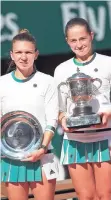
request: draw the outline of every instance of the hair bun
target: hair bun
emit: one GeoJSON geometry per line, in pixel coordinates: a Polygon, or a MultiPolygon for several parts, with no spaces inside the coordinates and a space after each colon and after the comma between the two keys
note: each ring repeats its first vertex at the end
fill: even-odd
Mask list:
{"type": "Polygon", "coordinates": [[[21,29],[19,32],[19,34],[25,33],[29,34],[31,33],[27,30],[29,29],[21,29]]]}

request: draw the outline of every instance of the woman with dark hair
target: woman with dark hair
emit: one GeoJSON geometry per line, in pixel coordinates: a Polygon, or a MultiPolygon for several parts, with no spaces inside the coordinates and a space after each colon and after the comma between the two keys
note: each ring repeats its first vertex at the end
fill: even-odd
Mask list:
{"type": "MultiPolygon", "coordinates": [[[[34,195],[35,199],[40,200],[53,200],[55,192],[56,179],[58,175],[58,170],[57,163],[55,160],[51,143],[52,138],[54,135],[57,124],[58,116],[58,103],[57,90],[55,86],[53,78],[49,75],[37,71],[34,65],[34,61],[38,58],[39,53],[36,47],[36,42],[33,36],[25,29],[13,38],[12,43],[12,49],[10,53],[12,61],[10,68],[15,66],[15,70],[5,75],[0,77],[0,86],[1,108],[1,116],[14,111],[22,111],[27,112],[32,115],[40,122],[43,132],[43,139],[40,148],[33,151],[29,153],[21,160],[6,158],[8,157],[3,157],[1,161],[1,181],[5,182],[8,193],[8,198],[11,200],[28,200],[28,195],[29,187],[31,188],[34,195]]],[[[22,134],[20,131],[19,135],[21,138],[22,134]]],[[[28,132],[24,135],[28,135],[29,129],[28,132]]],[[[22,141],[22,139],[19,140],[22,141]]]]}
{"type": "MultiPolygon", "coordinates": [[[[59,121],[62,126],[64,130],[64,138],[62,147],[61,158],[61,163],[68,166],[69,171],[73,184],[78,196],[79,200],[107,200],[111,199],[111,156],[110,152],[111,140],[111,104],[110,99],[111,77],[111,57],[110,57],[96,53],[93,49],[93,44],[94,34],[91,30],[87,21],[81,18],[72,18],[66,25],[65,30],[65,34],[66,40],[69,46],[74,54],[74,57],[60,64],[55,70],[54,76],[56,81],[56,84],[60,86],[61,82],[65,82],[71,76],[73,80],[73,75],[78,72],[83,73],[93,78],[97,78],[101,79],[102,83],[101,87],[96,91],[96,95],[89,103],[94,113],[98,113],[101,117],[102,121],[100,125],[93,125],[88,128],[67,128],[66,121],[67,117],[71,117],[73,108],[75,108],[75,102],[72,103],[71,97],[69,95],[69,89],[64,85],[58,87],[59,95],[59,121]]],[[[92,84],[96,86],[96,82],[92,84]]]]}

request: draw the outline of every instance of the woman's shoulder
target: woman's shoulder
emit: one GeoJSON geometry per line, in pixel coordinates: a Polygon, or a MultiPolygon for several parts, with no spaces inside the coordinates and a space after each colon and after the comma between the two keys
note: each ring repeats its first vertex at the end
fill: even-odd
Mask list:
{"type": "Polygon", "coordinates": [[[48,74],[42,73],[44,72],[37,71],[35,75],[35,78],[39,80],[45,82],[43,81],[49,82],[54,80],[54,77],[48,74]]]}
{"type": "Polygon", "coordinates": [[[8,80],[9,78],[10,80],[10,74],[12,73],[7,73],[9,74],[1,75],[0,78],[0,82],[7,82],[8,80]]]}
{"type": "Polygon", "coordinates": [[[55,68],[55,72],[60,71],[64,71],[66,67],[67,69],[73,62],[73,58],[71,58],[61,63],[55,68]]]}
{"type": "Polygon", "coordinates": [[[106,60],[104,61],[110,61],[111,63],[111,56],[101,54],[97,53],[96,54],[98,59],[101,59],[102,61],[106,60]]]}

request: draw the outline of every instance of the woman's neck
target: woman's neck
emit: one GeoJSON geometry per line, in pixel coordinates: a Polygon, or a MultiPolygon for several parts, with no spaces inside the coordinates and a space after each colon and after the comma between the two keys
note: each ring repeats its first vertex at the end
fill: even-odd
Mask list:
{"type": "Polygon", "coordinates": [[[76,57],[78,56],[75,57],[78,62],[87,62],[91,60],[93,56],[93,52],[92,51],[90,52],[86,55],[82,57],[76,57]]]}
{"type": "Polygon", "coordinates": [[[21,71],[17,69],[15,71],[15,77],[19,79],[26,79],[27,78],[33,73],[34,69],[32,68],[28,70],[24,72],[25,71],[21,71]]]}

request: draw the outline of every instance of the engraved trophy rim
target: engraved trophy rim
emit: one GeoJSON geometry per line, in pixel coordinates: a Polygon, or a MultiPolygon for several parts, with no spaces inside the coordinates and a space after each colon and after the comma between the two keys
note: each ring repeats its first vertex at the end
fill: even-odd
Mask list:
{"type": "Polygon", "coordinates": [[[43,131],[40,123],[36,117],[29,113],[24,111],[17,111],[19,110],[15,111],[9,112],[3,115],[1,119],[1,154],[5,157],[15,160],[19,160],[23,159],[23,158],[34,150],[39,148],[43,139],[43,131]],[[25,142],[26,144],[22,143],[25,142]],[[26,133],[27,134],[27,138],[26,135],[26,133]]]}
{"type": "Polygon", "coordinates": [[[93,80],[95,79],[90,76],[82,72],[81,73],[78,67],[77,69],[77,73],[75,73],[67,79],[68,82],[73,81],[77,81],[78,79],[81,80],[93,80]]]}

